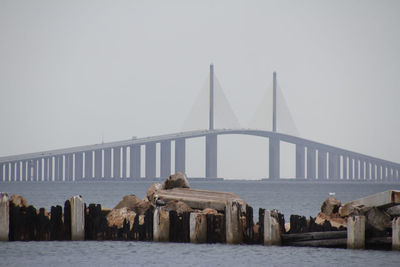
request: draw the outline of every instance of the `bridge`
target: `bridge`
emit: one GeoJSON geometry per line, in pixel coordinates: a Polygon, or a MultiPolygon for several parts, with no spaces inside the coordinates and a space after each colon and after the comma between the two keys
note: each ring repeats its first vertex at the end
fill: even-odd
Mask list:
{"type": "Polygon", "coordinates": [[[331,181],[338,182],[343,181],[387,183],[395,183],[400,182],[400,164],[306,139],[277,131],[277,91],[276,72],[273,76],[273,104],[272,131],[252,129],[215,129],[214,124],[214,69],[212,64],[210,68],[209,91],[209,110],[208,129],[191,131],[104,143],[12,156],[0,157],[0,182],[25,181],[34,181],[38,182],[47,181],[86,181],[102,179],[128,179],[137,180],[142,179],[142,155],[144,151],[144,179],[156,179],[156,168],[160,168],[160,177],[167,177],[173,172],[186,171],[186,140],[205,136],[205,177],[211,179],[218,177],[218,139],[225,135],[245,135],[256,136],[268,139],[269,145],[269,180],[280,180],[281,159],[281,142],[295,145],[295,179],[301,181],[331,181]],[[159,147],[159,159],[157,159],[157,147],[159,147]],[[172,169],[172,157],[174,157],[174,169],[172,169]]]}

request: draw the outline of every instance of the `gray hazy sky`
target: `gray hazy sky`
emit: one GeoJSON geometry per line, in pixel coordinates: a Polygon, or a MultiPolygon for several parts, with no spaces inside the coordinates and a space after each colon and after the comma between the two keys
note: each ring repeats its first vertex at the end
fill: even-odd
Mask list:
{"type": "MultiPolygon", "coordinates": [[[[0,156],[97,143],[109,141],[181,131],[183,124],[208,74],[208,66],[212,61],[224,91],[243,126],[248,122],[265,90],[271,83],[273,70],[277,70],[279,82],[298,129],[302,137],[394,161],[400,162],[400,105],[399,75],[400,71],[400,1],[143,1],[0,1],[0,156]]],[[[266,159],[255,159],[234,170],[228,163],[247,158],[258,146],[244,147],[249,137],[227,137],[240,156],[235,159],[221,157],[220,163],[220,176],[265,176],[258,164],[266,159]]],[[[197,175],[204,161],[188,163],[197,175]]]]}

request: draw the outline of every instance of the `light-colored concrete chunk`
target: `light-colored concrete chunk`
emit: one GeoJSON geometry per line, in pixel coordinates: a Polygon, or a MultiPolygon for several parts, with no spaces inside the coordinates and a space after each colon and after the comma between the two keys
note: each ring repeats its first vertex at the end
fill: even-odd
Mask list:
{"type": "Polygon", "coordinates": [[[205,243],[207,240],[207,221],[206,214],[200,213],[191,213],[190,216],[190,242],[193,243],[205,243]]]}
{"type": "Polygon", "coordinates": [[[157,194],[159,198],[167,202],[171,200],[176,200],[181,201],[185,203],[190,207],[194,209],[202,209],[209,208],[221,211],[223,211],[225,207],[227,201],[235,201],[241,204],[240,206],[245,208],[245,201],[241,199],[234,193],[223,192],[204,190],[198,190],[186,188],[174,188],[167,190],[156,190],[155,194],[157,194]]]}
{"type": "Polygon", "coordinates": [[[395,250],[400,250],[400,217],[395,217],[392,222],[392,249],[395,250]]]}
{"type": "Polygon", "coordinates": [[[157,208],[156,208],[154,212],[153,229],[153,240],[156,242],[168,242],[169,240],[170,225],[169,216],[169,212],[159,207],[157,208]]]}
{"type": "Polygon", "coordinates": [[[273,245],[281,245],[281,241],[280,228],[278,221],[273,217],[271,215],[271,211],[267,210],[266,209],[264,216],[264,245],[270,246],[273,245]]]}
{"type": "Polygon", "coordinates": [[[349,202],[345,204],[340,208],[339,213],[341,217],[347,216],[351,213],[352,209],[352,207],[356,206],[373,207],[377,207],[386,208],[391,206],[400,204],[400,191],[393,190],[390,190],[382,192],[372,195],[349,202]]]}
{"type": "Polygon", "coordinates": [[[365,228],[366,220],[365,216],[353,216],[355,217],[350,217],[348,218],[347,231],[347,248],[352,249],[364,249],[365,247],[365,228]]]}
{"type": "Polygon", "coordinates": [[[70,199],[71,209],[71,240],[75,241],[84,240],[85,236],[85,214],[84,203],[81,197],[82,196],[75,196],[70,199]]]}
{"type": "Polygon", "coordinates": [[[9,198],[7,193],[0,193],[0,241],[8,241],[9,239],[9,198]]]}
{"type": "Polygon", "coordinates": [[[238,244],[242,243],[243,237],[243,232],[240,221],[240,212],[241,208],[239,203],[235,201],[227,201],[225,210],[226,230],[226,242],[229,244],[238,244]]]}

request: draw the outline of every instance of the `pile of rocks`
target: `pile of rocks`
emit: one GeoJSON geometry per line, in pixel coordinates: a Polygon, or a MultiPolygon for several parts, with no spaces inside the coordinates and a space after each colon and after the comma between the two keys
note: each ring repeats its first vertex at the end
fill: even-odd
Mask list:
{"type": "MultiPolygon", "coordinates": [[[[136,216],[139,215],[139,221],[142,220],[145,213],[150,207],[159,208],[166,212],[172,211],[176,211],[178,215],[182,215],[185,212],[199,212],[205,214],[221,214],[221,210],[219,211],[214,208],[219,206],[212,202],[218,202],[219,199],[213,198],[212,191],[204,191],[191,189],[185,173],[179,172],[172,175],[161,184],[159,183],[153,183],[146,192],[146,197],[142,200],[134,195],[124,196],[122,200],[109,212],[106,218],[109,227],[115,226],[119,229],[123,227],[125,219],[132,226],[136,216]],[[196,199],[196,194],[208,194],[209,200],[207,203],[200,199],[196,199]],[[199,202],[203,202],[203,205],[199,205],[199,202]]],[[[227,193],[232,198],[239,199],[235,194],[227,193]]]]}

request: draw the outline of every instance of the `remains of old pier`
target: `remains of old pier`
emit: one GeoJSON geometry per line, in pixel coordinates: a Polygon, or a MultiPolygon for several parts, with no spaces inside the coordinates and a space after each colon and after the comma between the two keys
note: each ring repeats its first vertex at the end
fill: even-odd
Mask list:
{"type": "Polygon", "coordinates": [[[64,203],[64,210],[61,206],[51,207],[50,213],[43,208],[37,209],[29,205],[22,196],[14,195],[9,197],[7,193],[0,193],[0,241],[98,240],[131,240],[167,242],[250,244],[297,246],[334,247],[357,249],[367,248],[400,250],[400,191],[386,191],[341,205],[340,201],[330,196],[322,205],[320,213],[314,218],[295,215],[290,215],[290,221],[286,224],[284,216],[276,210],[258,209],[258,222],[254,223],[252,207],[233,193],[191,189],[185,175],[181,172],[171,176],[162,184],[155,183],[147,190],[145,199],[142,200],[133,195],[125,196],[112,210],[102,208],[100,204],[85,204],[82,196],[75,196],[64,203]]]}

